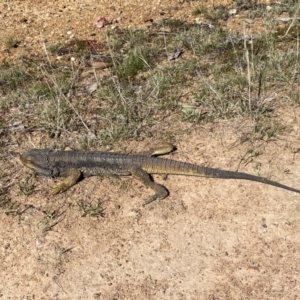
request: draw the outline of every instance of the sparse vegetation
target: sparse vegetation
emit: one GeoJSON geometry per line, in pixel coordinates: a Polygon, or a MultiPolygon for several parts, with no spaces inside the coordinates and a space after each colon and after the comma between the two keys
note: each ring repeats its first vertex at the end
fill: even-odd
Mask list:
{"type": "MultiPolygon", "coordinates": [[[[268,11],[264,5],[247,5],[237,2],[237,10],[251,12],[250,19],[262,14],[265,16],[266,30],[259,33],[251,31],[251,25],[245,23],[248,34],[241,30],[234,33],[226,31],[219,21],[229,18],[227,7],[218,6],[213,12],[199,6],[194,13],[204,22],[187,24],[179,20],[167,19],[158,28],[155,24],[148,31],[136,30],[108,30],[104,45],[94,40],[74,40],[64,46],[58,45],[49,46],[46,56],[47,60],[42,63],[35,62],[35,66],[18,67],[7,64],[0,66],[1,107],[6,108],[15,107],[19,108],[19,118],[23,119],[31,128],[35,127],[56,139],[58,144],[65,144],[64,137],[76,132],[75,143],[86,149],[96,143],[103,145],[126,139],[141,139],[146,136],[151,136],[153,125],[164,116],[171,116],[176,128],[176,120],[187,122],[209,122],[221,118],[229,119],[238,116],[244,116],[253,120],[253,136],[258,139],[264,138],[271,139],[284,132],[284,127],[272,126],[268,130],[263,124],[268,123],[276,106],[283,104],[295,105],[299,104],[298,75],[299,71],[298,42],[298,22],[279,27],[275,20],[278,12],[282,12],[283,6],[274,4],[268,11]],[[97,81],[97,90],[89,96],[80,74],[82,66],[106,56],[113,60],[113,65],[101,79],[101,85],[96,72],[91,72],[89,79],[97,81]],[[167,57],[177,49],[183,50],[183,54],[174,61],[168,61],[167,57]],[[62,61],[55,61],[57,53],[62,56],[62,61]],[[97,49],[101,46],[103,50],[98,56],[97,49]],[[212,22],[215,26],[208,26],[205,21],[212,22]],[[70,61],[70,56],[75,57],[76,62],[70,61]],[[64,61],[64,54],[68,58],[68,62],[64,61]],[[7,92],[13,92],[8,99],[7,92]]],[[[284,5],[284,11],[293,14],[298,4],[292,1],[284,5]]]]}
{"type": "Polygon", "coordinates": [[[18,47],[18,46],[20,43],[19,39],[17,37],[13,36],[10,36],[6,37],[6,38],[4,42],[4,46],[8,49],[14,48],[18,47]]]}
{"type": "Polygon", "coordinates": [[[63,213],[58,209],[56,209],[46,208],[43,212],[43,217],[42,224],[44,225],[43,229],[43,233],[44,233],[51,230],[51,229],[61,221],[59,218],[63,213]]]}
{"type": "Polygon", "coordinates": [[[203,9],[202,12],[205,18],[210,21],[215,23],[220,21],[221,20],[227,20],[229,16],[227,7],[221,5],[217,7],[216,7],[213,9],[207,10],[203,9]]]}
{"type": "Polygon", "coordinates": [[[33,175],[33,173],[27,173],[22,181],[18,184],[19,186],[20,193],[26,196],[28,196],[32,194],[34,190],[33,175]]]}
{"type": "Polygon", "coordinates": [[[99,218],[97,217],[104,217],[105,215],[105,210],[103,206],[103,201],[97,200],[95,202],[79,201],[77,204],[81,213],[82,218],[83,217],[87,216],[99,218]]]}
{"type": "MultiPolygon", "coordinates": [[[[15,66],[7,64],[4,64],[0,65],[0,95],[1,97],[13,91],[22,89],[26,84],[26,88],[30,87],[31,86],[27,84],[33,79],[33,77],[31,73],[27,71],[25,66],[15,66]]],[[[2,101],[0,97],[0,99],[0,108],[2,101]]]]}
{"type": "Polygon", "coordinates": [[[0,188],[0,208],[2,212],[3,210],[5,214],[14,216],[20,213],[21,213],[20,206],[21,205],[19,202],[11,200],[8,194],[8,189],[6,188],[0,188]]]}

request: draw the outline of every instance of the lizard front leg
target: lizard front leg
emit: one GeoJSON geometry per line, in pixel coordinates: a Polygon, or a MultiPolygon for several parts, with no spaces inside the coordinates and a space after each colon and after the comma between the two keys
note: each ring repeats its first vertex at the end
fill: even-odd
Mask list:
{"type": "Polygon", "coordinates": [[[168,191],[164,186],[159,184],[152,181],[148,173],[146,172],[142,169],[138,167],[132,167],[130,171],[133,176],[137,179],[141,181],[144,185],[150,188],[155,191],[155,194],[145,201],[144,205],[148,204],[156,200],[157,199],[163,199],[169,195],[168,191]]]}
{"type": "Polygon", "coordinates": [[[65,176],[66,178],[61,181],[56,185],[54,187],[52,191],[53,196],[54,195],[64,192],[77,183],[81,175],[81,171],[77,169],[72,169],[72,168],[67,171],[65,176]]]}

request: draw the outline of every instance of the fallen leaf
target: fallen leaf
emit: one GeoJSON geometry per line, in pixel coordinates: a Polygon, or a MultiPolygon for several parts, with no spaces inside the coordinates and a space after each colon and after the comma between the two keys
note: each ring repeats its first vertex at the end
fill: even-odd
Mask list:
{"type": "Polygon", "coordinates": [[[108,23],[107,19],[103,17],[99,18],[98,18],[93,24],[95,28],[101,28],[105,27],[108,23]]]}
{"type": "Polygon", "coordinates": [[[87,90],[90,95],[95,91],[96,91],[98,86],[97,82],[95,82],[91,83],[91,84],[87,86],[87,90]]]}
{"type": "Polygon", "coordinates": [[[93,62],[92,65],[93,68],[98,69],[105,69],[111,67],[113,64],[110,62],[93,62]]]}
{"type": "Polygon", "coordinates": [[[294,20],[299,20],[300,18],[286,17],[278,17],[277,19],[278,21],[287,22],[294,20]]]}
{"type": "Polygon", "coordinates": [[[168,61],[174,60],[178,58],[183,52],[184,51],[178,50],[176,51],[172,54],[173,55],[168,56],[168,61]]]}

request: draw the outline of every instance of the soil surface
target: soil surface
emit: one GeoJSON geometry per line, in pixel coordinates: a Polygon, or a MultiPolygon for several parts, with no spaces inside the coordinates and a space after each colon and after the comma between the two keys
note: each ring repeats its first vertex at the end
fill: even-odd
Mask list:
{"type": "MultiPolygon", "coordinates": [[[[103,178],[93,177],[83,180],[63,194],[53,197],[50,192],[55,180],[39,177],[34,179],[36,191],[28,197],[20,194],[17,185],[25,170],[17,158],[10,155],[9,151],[25,151],[40,143],[41,137],[36,133],[26,135],[22,139],[18,134],[12,136],[0,168],[4,179],[16,186],[10,190],[13,199],[23,204],[25,210],[21,215],[13,216],[0,213],[0,299],[227,299],[297,299],[300,294],[299,274],[300,270],[300,199],[298,194],[270,186],[248,181],[226,180],[179,176],[154,176],[154,180],[166,186],[170,193],[169,197],[143,207],[143,201],[153,193],[133,178],[103,178]],[[76,204],[81,202],[101,203],[103,215],[97,218],[82,215],[76,204]]],[[[2,37],[13,34],[22,41],[17,48],[6,51],[4,45],[1,51],[1,61],[14,62],[22,58],[22,52],[33,56],[43,54],[43,43],[67,42],[70,34],[87,39],[94,33],[101,42],[105,37],[101,29],[93,28],[93,22],[99,17],[104,17],[114,26],[125,28],[144,28],[150,19],[157,20],[170,17],[194,23],[193,11],[200,2],[194,1],[90,1],[53,1],[24,0],[20,1],[1,1],[0,6],[0,22],[2,37]]],[[[252,147],[261,151],[261,155],[250,159],[249,144],[240,142],[242,134],[250,127],[249,121],[241,119],[217,122],[203,126],[184,123],[187,134],[179,136],[175,141],[178,151],[167,156],[174,159],[225,169],[237,170],[253,174],[253,166],[257,166],[260,175],[299,189],[300,168],[299,155],[290,149],[299,149],[300,109],[283,108],[276,111],[276,118],[289,129],[282,137],[268,143],[261,141],[252,147]]],[[[128,142],[123,145],[127,152],[143,151],[154,142],[150,139],[142,142],[128,142]]],[[[218,4],[226,5],[230,9],[234,7],[233,1],[202,1],[203,5],[212,7],[218,4]]]]}

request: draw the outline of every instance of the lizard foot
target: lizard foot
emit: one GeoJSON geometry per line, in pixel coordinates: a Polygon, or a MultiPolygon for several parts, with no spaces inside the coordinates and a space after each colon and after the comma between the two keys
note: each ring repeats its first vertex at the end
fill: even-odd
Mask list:
{"type": "Polygon", "coordinates": [[[155,156],[164,155],[173,152],[175,150],[175,146],[173,144],[169,143],[164,143],[160,145],[150,149],[148,151],[144,151],[137,154],[140,154],[150,156],[155,156]]]}
{"type": "Polygon", "coordinates": [[[139,180],[146,186],[150,188],[155,191],[155,194],[148,199],[145,203],[145,204],[149,204],[157,199],[163,199],[167,197],[169,193],[168,192],[168,191],[164,186],[159,184],[152,181],[151,178],[147,172],[146,172],[142,169],[138,167],[132,167],[130,171],[133,176],[139,180]]]}
{"type": "Polygon", "coordinates": [[[71,169],[67,171],[66,178],[64,179],[56,185],[54,187],[52,191],[52,194],[55,195],[64,192],[77,183],[81,175],[81,174],[80,170],[75,169],[71,169]]]}

